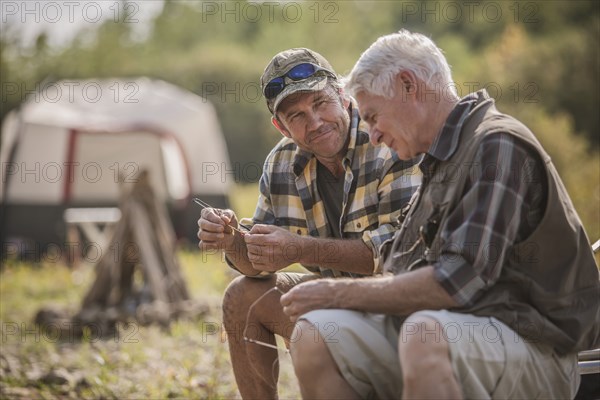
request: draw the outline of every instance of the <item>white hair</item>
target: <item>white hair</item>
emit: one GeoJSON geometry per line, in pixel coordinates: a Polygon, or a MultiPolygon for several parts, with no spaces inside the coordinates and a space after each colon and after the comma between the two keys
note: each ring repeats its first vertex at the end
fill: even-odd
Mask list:
{"type": "Polygon", "coordinates": [[[378,96],[389,98],[394,97],[395,81],[397,74],[403,71],[410,71],[427,85],[433,84],[441,85],[440,90],[447,90],[456,96],[456,88],[453,82],[449,66],[441,50],[427,36],[402,29],[399,32],[381,37],[362,54],[350,73],[345,79],[345,88],[351,95],[355,95],[363,91],[378,96]]]}

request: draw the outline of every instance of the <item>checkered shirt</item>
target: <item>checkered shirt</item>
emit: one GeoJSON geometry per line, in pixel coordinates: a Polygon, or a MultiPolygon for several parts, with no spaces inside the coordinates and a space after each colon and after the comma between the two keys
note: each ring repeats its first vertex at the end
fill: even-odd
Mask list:
{"type": "MultiPolygon", "coordinates": [[[[421,183],[421,174],[417,166],[419,160],[401,161],[391,149],[383,145],[375,146],[370,143],[368,133],[359,129],[360,120],[357,109],[353,107],[351,111],[350,142],[343,162],[345,177],[342,213],[339,223],[343,239],[361,239],[372,250],[375,265],[374,273],[381,273],[381,266],[379,247],[386,240],[392,237],[399,225],[400,212],[421,183]]],[[[325,208],[317,188],[317,160],[313,154],[300,149],[290,138],[283,138],[267,156],[260,182],[260,194],[252,222],[279,226],[297,234],[318,237],[328,237],[325,208]]],[[[358,276],[354,274],[311,266],[304,266],[309,270],[323,276],[358,276]]]]}

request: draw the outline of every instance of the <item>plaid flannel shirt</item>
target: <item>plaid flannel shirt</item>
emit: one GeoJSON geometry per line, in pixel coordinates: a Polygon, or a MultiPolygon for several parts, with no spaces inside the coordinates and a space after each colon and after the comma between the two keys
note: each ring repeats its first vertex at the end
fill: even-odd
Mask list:
{"type": "MultiPolygon", "coordinates": [[[[540,156],[525,143],[506,133],[496,133],[483,140],[469,170],[469,176],[461,201],[448,217],[441,233],[445,244],[439,261],[434,264],[436,280],[461,305],[472,304],[478,295],[497,280],[511,247],[531,234],[542,218],[546,193],[545,177],[540,156]]],[[[456,152],[463,124],[477,100],[477,94],[470,94],[463,98],[449,116],[443,128],[425,156],[420,166],[426,181],[433,175],[437,160],[447,160],[456,152]]]]}
{"type": "MultiPolygon", "coordinates": [[[[381,267],[379,247],[383,242],[392,237],[399,225],[400,213],[420,184],[421,174],[417,166],[419,160],[401,161],[391,149],[383,145],[374,146],[370,143],[368,133],[359,129],[360,119],[356,108],[352,106],[351,114],[350,139],[347,152],[343,160],[345,175],[342,215],[339,224],[343,238],[363,240],[373,253],[375,274],[381,272],[381,267]]],[[[298,234],[316,237],[327,237],[327,219],[324,206],[317,188],[317,160],[313,154],[299,149],[291,139],[285,137],[275,146],[266,159],[260,183],[260,194],[252,223],[276,225],[298,234]]],[[[311,266],[304,267],[323,276],[358,276],[354,274],[311,266]]]]}

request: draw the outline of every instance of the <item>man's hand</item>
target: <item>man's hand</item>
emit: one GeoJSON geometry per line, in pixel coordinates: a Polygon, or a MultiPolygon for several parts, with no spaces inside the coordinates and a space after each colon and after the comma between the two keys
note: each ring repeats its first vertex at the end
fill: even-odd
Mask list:
{"type": "Polygon", "coordinates": [[[343,308],[340,298],[340,289],[347,284],[347,279],[318,279],[303,283],[294,287],[280,298],[280,302],[283,307],[284,313],[288,315],[291,321],[294,322],[302,315],[310,311],[318,309],[343,308]]]}
{"type": "Polygon", "coordinates": [[[203,250],[213,249],[222,250],[229,250],[233,245],[235,232],[231,227],[238,228],[238,223],[235,214],[232,210],[224,210],[212,208],[206,208],[201,211],[201,217],[198,221],[199,230],[197,235],[200,241],[198,247],[203,250]]]}
{"type": "Polygon", "coordinates": [[[307,251],[302,247],[306,239],[292,233],[282,228],[270,225],[266,225],[256,224],[252,229],[244,238],[248,251],[248,258],[255,269],[263,271],[274,272],[282,269],[295,262],[299,262],[303,251],[307,251]]]}

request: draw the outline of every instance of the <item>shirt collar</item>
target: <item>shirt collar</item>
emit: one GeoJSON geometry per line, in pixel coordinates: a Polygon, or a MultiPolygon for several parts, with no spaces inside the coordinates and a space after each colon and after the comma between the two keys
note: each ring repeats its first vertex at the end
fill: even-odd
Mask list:
{"type": "Polygon", "coordinates": [[[471,93],[460,100],[450,113],[444,125],[438,134],[427,152],[428,156],[442,161],[446,161],[454,154],[457,149],[463,124],[473,107],[477,102],[479,97],[477,93],[471,93]]]}

